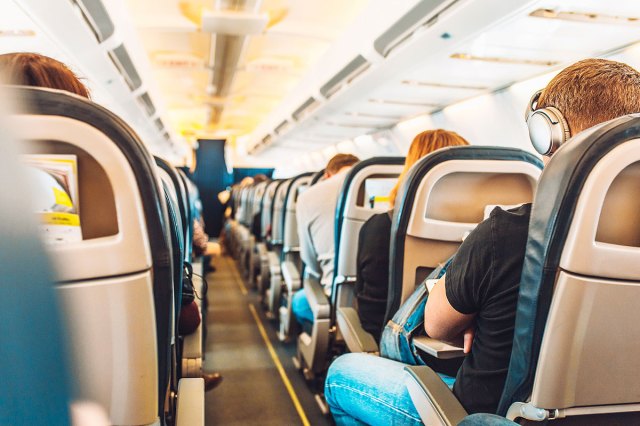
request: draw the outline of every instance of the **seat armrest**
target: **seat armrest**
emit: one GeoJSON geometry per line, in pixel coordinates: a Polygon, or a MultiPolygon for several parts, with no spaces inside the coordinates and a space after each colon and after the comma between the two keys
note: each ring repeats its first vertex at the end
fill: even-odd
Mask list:
{"type": "Polygon", "coordinates": [[[202,358],[202,324],[200,324],[194,332],[188,335],[184,336],[183,343],[182,358],[202,358]]]}
{"type": "Polygon", "coordinates": [[[456,425],[466,417],[467,413],[453,393],[437,374],[429,366],[407,366],[405,369],[411,377],[407,384],[410,396],[424,424],[435,425],[452,426],[456,425]]]}
{"type": "Polygon", "coordinates": [[[314,319],[324,319],[329,318],[330,312],[330,303],[325,293],[323,287],[318,278],[306,276],[304,282],[304,291],[311,309],[314,314],[314,319]]]}
{"type": "Polygon", "coordinates": [[[463,348],[450,345],[444,342],[425,336],[418,336],[413,338],[414,346],[419,349],[436,358],[443,359],[450,359],[463,357],[465,356],[463,348]]]}
{"type": "Polygon", "coordinates": [[[280,263],[278,255],[274,252],[268,252],[267,257],[268,257],[269,267],[270,273],[275,274],[279,274],[280,272],[280,263]]]}
{"type": "Polygon", "coordinates": [[[364,330],[357,312],[353,307],[339,307],[337,310],[337,320],[338,326],[348,348],[350,352],[354,352],[379,353],[379,347],[373,336],[364,330]]]}
{"type": "Polygon", "coordinates": [[[301,284],[301,279],[300,274],[297,268],[293,262],[289,261],[284,261],[281,265],[281,272],[287,288],[290,293],[299,289],[301,284]]]}
{"type": "Polygon", "coordinates": [[[176,426],[204,426],[204,419],[205,415],[204,411],[204,380],[201,378],[183,378],[179,381],[178,390],[178,395],[176,419],[176,426]]]}

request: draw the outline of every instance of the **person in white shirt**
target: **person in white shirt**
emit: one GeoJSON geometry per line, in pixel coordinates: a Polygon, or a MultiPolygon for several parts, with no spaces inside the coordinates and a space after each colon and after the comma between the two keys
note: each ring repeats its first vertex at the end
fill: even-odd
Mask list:
{"type": "MultiPolygon", "coordinates": [[[[328,163],[325,170],[325,179],[302,193],[297,200],[296,215],[297,219],[301,258],[305,264],[307,274],[317,277],[325,288],[330,290],[333,278],[334,260],[334,236],[335,214],[337,200],[348,171],[359,159],[351,154],[337,154],[328,163]]],[[[313,315],[303,290],[299,290],[293,297],[292,309],[298,321],[303,325],[313,323],[313,315]]]]}

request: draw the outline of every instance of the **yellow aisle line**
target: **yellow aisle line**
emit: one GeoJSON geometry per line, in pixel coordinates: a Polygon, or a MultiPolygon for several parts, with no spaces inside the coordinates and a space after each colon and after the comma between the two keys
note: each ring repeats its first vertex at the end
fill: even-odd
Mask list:
{"type": "Polygon", "coordinates": [[[284,384],[304,426],[310,426],[310,424],[294,390],[278,357],[276,352],[271,343],[262,322],[257,313],[254,305],[250,303],[249,308],[258,327],[260,333],[272,359],[275,364],[277,369],[284,384]]]}
{"type": "MultiPolygon", "coordinates": [[[[245,296],[249,293],[248,292],[243,282],[242,277],[240,277],[239,273],[236,268],[235,265],[231,265],[232,274],[234,275],[235,280],[240,288],[241,293],[245,296]]],[[[227,258],[226,261],[228,263],[231,261],[227,258]]]]}

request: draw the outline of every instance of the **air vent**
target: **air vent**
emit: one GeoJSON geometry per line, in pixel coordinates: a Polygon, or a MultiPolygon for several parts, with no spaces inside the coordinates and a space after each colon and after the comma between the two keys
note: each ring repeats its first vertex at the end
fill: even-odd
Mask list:
{"type": "Polygon", "coordinates": [[[161,131],[164,129],[164,125],[161,119],[159,118],[154,121],[154,122],[158,130],[161,131]]]}
{"type": "Polygon", "coordinates": [[[320,88],[320,93],[328,99],[356,78],[370,67],[370,64],[363,56],[359,55],[352,60],[326,83],[320,88]]]}
{"type": "Polygon", "coordinates": [[[167,141],[171,141],[171,137],[168,131],[164,131],[166,132],[163,135],[163,136],[167,141]]]}
{"type": "Polygon", "coordinates": [[[72,0],[72,1],[81,13],[83,18],[89,26],[98,42],[101,43],[111,37],[115,31],[115,27],[104,6],[100,0],[72,0]]]}
{"type": "Polygon", "coordinates": [[[137,99],[139,103],[144,109],[147,113],[147,115],[151,116],[155,114],[156,110],[155,106],[152,101],[148,93],[146,91],[144,94],[140,95],[137,99]]]}
{"type": "Polygon", "coordinates": [[[374,41],[374,47],[377,52],[383,56],[386,57],[396,48],[409,38],[420,28],[427,28],[436,23],[440,14],[459,1],[457,0],[422,0],[404,15],[392,26],[374,41]]]}
{"type": "Polygon", "coordinates": [[[290,126],[290,124],[288,120],[285,120],[279,124],[275,129],[275,133],[279,135],[282,133],[284,133],[290,126]]]}
{"type": "Polygon", "coordinates": [[[295,120],[300,120],[310,114],[314,111],[320,106],[320,102],[315,99],[314,97],[310,97],[299,107],[294,111],[292,115],[295,120]]]}
{"type": "Polygon", "coordinates": [[[268,135],[264,137],[261,142],[263,146],[264,145],[268,145],[271,142],[272,138],[272,136],[270,135],[268,135]]]}
{"type": "Polygon", "coordinates": [[[126,49],[122,43],[120,46],[109,52],[109,57],[124,78],[131,91],[135,90],[141,86],[142,82],[141,78],[136,69],[126,49]]]}

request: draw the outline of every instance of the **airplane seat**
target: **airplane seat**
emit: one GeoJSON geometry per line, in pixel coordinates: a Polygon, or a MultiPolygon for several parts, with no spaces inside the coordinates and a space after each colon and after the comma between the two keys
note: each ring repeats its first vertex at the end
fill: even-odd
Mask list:
{"type": "Polygon", "coordinates": [[[325,169],[323,169],[318,171],[313,174],[311,180],[309,184],[309,186],[312,186],[321,181],[324,179],[325,169]]]}
{"type": "MultiPolygon", "coordinates": [[[[635,354],[636,343],[640,335],[640,311],[636,308],[640,302],[640,233],[637,227],[640,202],[637,180],[640,172],[640,115],[635,114],[610,121],[579,134],[557,151],[541,176],[532,209],[515,324],[514,341],[508,373],[497,414],[527,423],[540,422],[555,424],[636,424],[640,419],[640,382],[635,378],[640,362],[635,354]]],[[[452,419],[449,413],[464,413],[459,403],[450,391],[444,392],[436,381],[429,381],[429,367],[410,367],[409,372],[416,379],[410,385],[411,397],[423,419],[438,418],[433,424],[448,424],[452,419]],[[451,409],[441,409],[445,403],[451,409]]]]}
{"type": "Polygon", "coordinates": [[[271,289],[279,289],[282,281],[281,268],[280,261],[282,252],[283,240],[283,216],[285,213],[284,203],[287,191],[293,179],[287,179],[282,182],[282,184],[277,187],[272,204],[271,225],[271,236],[270,243],[271,249],[267,254],[269,273],[269,283],[265,290],[264,302],[267,309],[267,314],[274,319],[277,308],[273,303],[276,298],[270,294],[271,289]]]}
{"type": "Polygon", "coordinates": [[[77,381],[77,394],[79,398],[95,401],[105,407],[113,424],[147,425],[165,421],[165,402],[168,393],[172,368],[171,348],[173,287],[172,252],[169,239],[167,210],[156,168],[152,158],[136,134],[117,116],[91,101],[59,91],[22,87],[9,88],[12,97],[23,101],[11,119],[16,126],[14,132],[27,145],[31,154],[52,155],[75,155],[77,159],[79,209],[82,241],[50,245],[49,252],[59,271],[57,291],[63,308],[71,350],[70,357],[77,381]]]}
{"type": "Polygon", "coordinates": [[[284,204],[285,213],[282,218],[283,244],[281,262],[282,282],[279,289],[271,287],[270,295],[273,300],[269,303],[277,311],[279,318],[279,330],[277,335],[282,342],[289,338],[293,321],[292,306],[293,293],[299,289],[301,285],[302,263],[300,256],[300,251],[296,212],[296,205],[299,194],[310,184],[312,173],[304,173],[294,178],[287,191],[284,204]]]}
{"type": "Polygon", "coordinates": [[[273,201],[276,190],[283,180],[274,180],[269,183],[266,188],[261,203],[261,215],[260,219],[261,223],[260,229],[261,235],[261,242],[257,244],[256,250],[258,253],[260,265],[258,274],[256,278],[256,287],[258,295],[262,297],[265,293],[270,281],[269,258],[269,253],[271,245],[271,222],[273,201]]]}
{"type": "Polygon", "coordinates": [[[196,200],[194,192],[194,186],[184,172],[180,169],[176,169],[181,183],[184,189],[186,216],[187,219],[186,224],[187,226],[185,234],[185,261],[192,262],[193,258],[193,234],[194,230],[193,223],[196,218],[195,210],[196,210],[195,204],[196,200]]]}
{"type": "Polygon", "coordinates": [[[366,220],[374,214],[386,211],[388,204],[382,203],[371,206],[368,200],[373,196],[387,195],[394,185],[404,165],[404,157],[376,157],[359,162],[350,169],[343,184],[336,206],[336,219],[334,235],[335,246],[334,275],[331,302],[327,297],[324,289],[317,278],[305,275],[303,287],[314,314],[314,322],[311,334],[304,332],[298,337],[298,361],[308,378],[322,372],[326,366],[334,332],[330,330],[335,326],[333,311],[335,304],[350,305],[353,299],[353,284],[356,273],[356,256],[359,231],[366,220]]]}
{"type": "Polygon", "coordinates": [[[3,396],[0,400],[0,425],[41,424],[44,418],[49,425],[64,426],[71,424],[69,406],[72,396],[72,378],[67,357],[68,351],[65,344],[63,316],[55,293],[53,270],[37,231],[38,227],[27,195],[32,193],[32,188],[25,183],[25,170],[20,167],[13,142],[8,136],[6,127],[0,127],[0,180],[6,184],[0,185],[0,203],[3,207],[0,223],[0,269],[3,283],[0,287],[0,334],[2,341],[0,348],[0,375],[3,387],[3,396]]]}
{"type": "MultiPolygon", "coordinates": [[[[463,239],[484,217],[487,206],[511,206],[531,201],[542,164],[536,157],[518,149],[470,146],[442,149],[428,155],[416,163],[410,170],[401,185],[392,218],[388,304],[383,324],[387,324],[403,303],[432,271],[455,253],[463,239]]],[[[379,353],[378,343],[362,327],[356,310],[348,307],[339,311],[339,323],[344,326],[345,340],[350,351],[379,353]]],[[[460,361],[454,359],[462,356],[462,349],[422,336],[414,337],[414,344],[422,350],[424,358],[435,357],[429,361],[438,364],[445,370],[455,372],[460,361]]]]}
{"type": "Polygon", "coordinates": [[[250,288],[255,289],[257,285],[256,283],[260,267],[260,258],[258,245],[262,240],[260,229],[262,209],[262,202],[264,194],[269,183],[269,181],[263,181],[256,185],[254,194],[251,205],[250,238],[248,258],[248,276],[247,281],[250,288]]]}

